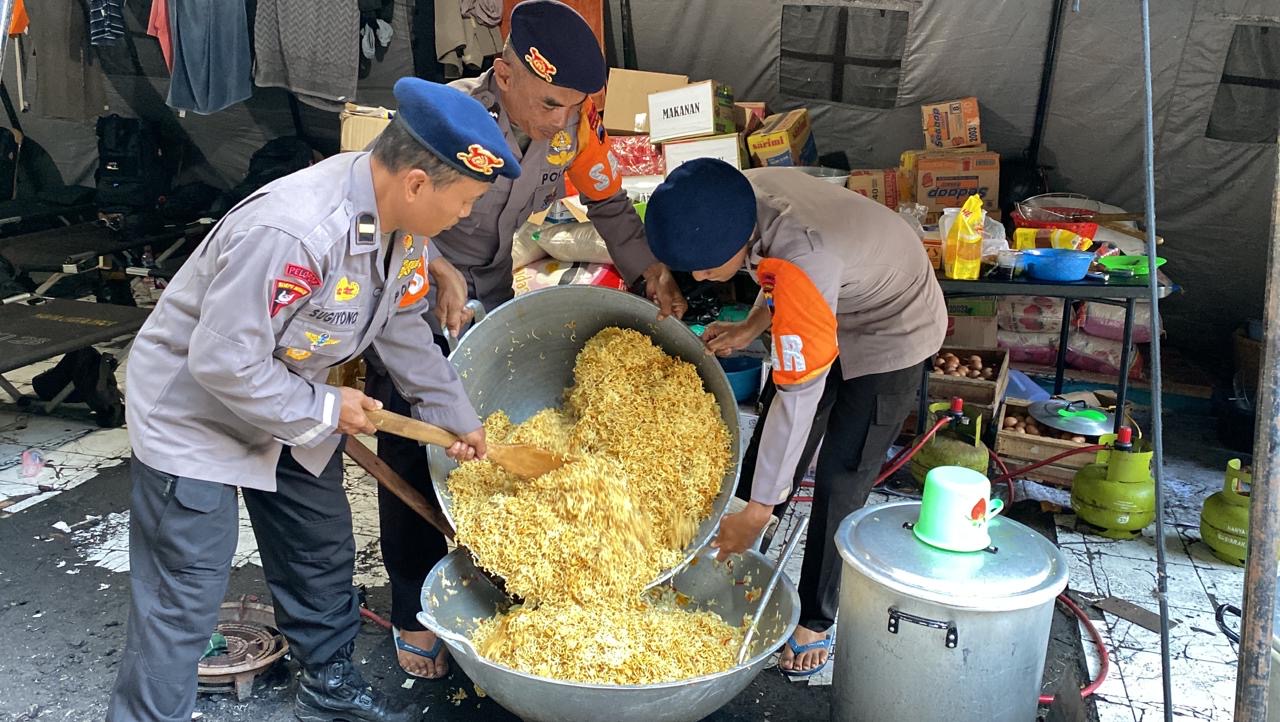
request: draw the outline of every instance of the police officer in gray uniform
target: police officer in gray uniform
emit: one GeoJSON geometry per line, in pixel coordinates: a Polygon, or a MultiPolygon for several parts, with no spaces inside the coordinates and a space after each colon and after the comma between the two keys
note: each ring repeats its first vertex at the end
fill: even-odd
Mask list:
{"type": "Polygon", "coordinates": [[[135,341],[127,375],[128,427],[134,455],[130,545],[132,599],[127,642],[108,711],[108,722],[189,722],[194,704],[198,660],[216,622],[238,536],[236,486],[240,488],[253,523],[279,626],[303,668],[294,712],[303,722],[408,721],[417,715],[366,684],[352,661],[359,606],[352,584],[354,549],[350,508],[343,489],[342,434],[374,432],[365,412],[380,405],[358,391],[325,385],[327,370],[374,347],[415,416],[461,435],[449,455],[464,460],[485,454],[483,429],[452,368],[433,344],[427,322],[428,263],[434,252],[426,239],[458,222],[497,177],[516,178],[521,167],[483,106],[454,89],[409,77],[394,86],[400,112],[369,153],[341,154],[264,187],[228,213],[177,275],[135,341]]]}
{"type": "MultiPolygon", "coordinates": [[[[512,241],[516,230],[528,217],[566,196],[566,178],[572,181],[621,275],[630,283],[643,281],[645,293],[658,304],[657,314],[682,316],[687,304],[669,270],[650,251],[643,224],[623,189],[599,111],[589,96],[604,88],[607,69],[600,46],[590,26],[575,10],[557,0],[525,0],[512,9],[507,45],[491,70],[476,78],[451,83],[487,107],[524,170],[519,179],[498,179],[465,221],[433,238],[443,257],[433,260],[435,330],[457,332],[468,320],[467,299],[477,299],[490,311],[513,297],[512,241]]],[[[417,621],[420,588],[427,573],[446,552],[445,538],[393,495],[380,490],[381,545],[392,588],[391,619],[400,662],[408,673],[434,679],[445,675],[448,670],[441,641],[417,621]]],[[[425,452],[417,443],[379,433],[378,455],[429,499],[434,499],[425,452]]],[[[368,393],[399,412],[408,406],[373,358],[366,387],[368,393]]],[[[444,348],[445,339],[439,334],[436,341],[444,348]]]]}

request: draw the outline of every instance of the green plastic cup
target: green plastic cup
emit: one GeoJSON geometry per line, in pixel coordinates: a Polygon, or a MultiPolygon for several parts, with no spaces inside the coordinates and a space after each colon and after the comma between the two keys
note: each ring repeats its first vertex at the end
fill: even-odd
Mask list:
{"type": "Polygon", "coordinates": [[[941,466],[930,470],[926,476],[920,514],[913,531],[917,539],[936,548],[957,552],[974,552],[984,550],[990,545],[989,521],[1003,511],[1003,500],[991,498],[991,485],[986,476],[971,469],[957,466],[941,466]]]}

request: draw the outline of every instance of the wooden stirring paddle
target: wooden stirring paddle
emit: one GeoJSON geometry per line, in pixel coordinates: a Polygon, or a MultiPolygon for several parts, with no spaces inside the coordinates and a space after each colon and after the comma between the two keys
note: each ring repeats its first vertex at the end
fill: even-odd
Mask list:
{"type": "MultiPolygon", "coordinates": [[[[523,479],[533,479],[564,466],[564,459],[557,455],[537,447],[521,444],[507,444],[487,443],[487,458],[505,470],[523,479]]],[[[460,440],[456,435],[440,427],[412,418],[381,409],[366,411],[366,415],[379,430],[398,436],[446,448],[460,440]]]]}

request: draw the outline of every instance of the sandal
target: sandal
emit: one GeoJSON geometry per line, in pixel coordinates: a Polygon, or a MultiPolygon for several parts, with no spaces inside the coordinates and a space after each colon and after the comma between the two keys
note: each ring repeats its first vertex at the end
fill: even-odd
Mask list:
{"type": "MultiPolygon", "coordinates": [[[[391,628],[396,648],[431,661],[435,662],[443,647],[443,640],[438,637],[431,650],[426,650],[403,640],[400,631],[397,627],[393,626],[391,628]]],[[[447,673],[438,677],[428,677],[410,672],[402,667],[402,671],[413,677],[421,679],[437,679],[445,677],[447,673]]]]}
{"type": "Polygon", "coordinates": [[[782,668],[779,663],[778,669],[785,675],[792,678],[801,678],[808,677],[822,670],[830,661],[832,657],[831,650],[834,640],[832,635],[828,635],[822,639],[808,644],[798,645],[794,636],[788,637],[787,644],[793,655],[793,659],[807,652],[822,649],[827,651],[827,657],[822,663],[812,669],[806,670],[789,670],[782,668]]]}

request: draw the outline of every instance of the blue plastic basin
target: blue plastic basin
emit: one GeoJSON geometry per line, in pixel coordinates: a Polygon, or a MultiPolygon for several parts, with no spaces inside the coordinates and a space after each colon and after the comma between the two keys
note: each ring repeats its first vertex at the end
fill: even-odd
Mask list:
{"type": "Polygon", "coordinates": [[[719,359],[720,364],[726,373],[736,401],[742,403],[751,400],[759,392],[762,363],[762,359],[740,356],[719,359]]]}
{"type": "Polygon", "coordinates": [[[1022,258],[1025,265],[1025,274],[1034,280],[1060,282],[1083,281],[1095,256],[1091,252],[1065,249],[1030,249],[1022,251],[1022,258]]]}

